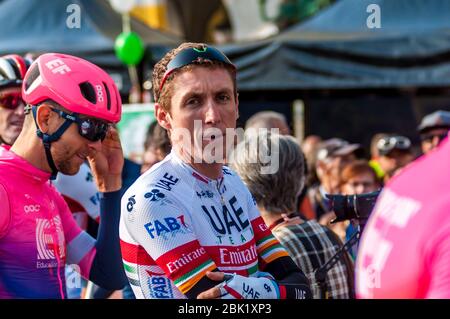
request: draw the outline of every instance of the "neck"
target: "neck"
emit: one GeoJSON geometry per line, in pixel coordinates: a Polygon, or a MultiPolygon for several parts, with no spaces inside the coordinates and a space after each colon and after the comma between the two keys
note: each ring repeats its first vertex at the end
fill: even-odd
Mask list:
{"type": "Polygon", "coordinates": [[[181,159],[184,162],[190,166],[196,171],[202,175],[207,177],[211,179],[217,179],[221,177],[222,177],[222,170],[223,164],[221,163],[212,163],[210,164],[202,162],[200,163],[196,163],[192,157],[183,153],[182,150],[175,149],[178,155],[181,159]]]}
{"type": "Polygon", "coordinates": [[[293,211],[291,212],[285,211],[287,212],[270,212],[260,206],[258,206],[258,208],[265,223],[271,230],[277,226],[283,223],[286,223],[293,219],[298,220],[300,220],[297,213],[293,211]]]}
{"type": "Polygon", "coordinates": [[[29,130],[23,129],[19,136],[12,146],[10,150],[17,155],[21,157],[35,167],[41,170],[46,172],[51,173],[51,170],[47,162],[44,147],[41,140],[37,137],[35,132],[33,130],[29,130]]]}
{"type": "Polygon", "coordinates": [[[323,182],[322,183],[321,185],[323,189],[327,194],[333,194],[334,192],[332,185],[331,187],[331,182],[329,180],[327,180],[323,182]]]}
{"type": "Polygon", "coordinates": [[[222,169],[223,165],[221,164],[215,164],[195,163],[188,163],[191,167],[204,176],[205,176],[211,179],[218,179],[223,176],[222,175],[222,169]]]}

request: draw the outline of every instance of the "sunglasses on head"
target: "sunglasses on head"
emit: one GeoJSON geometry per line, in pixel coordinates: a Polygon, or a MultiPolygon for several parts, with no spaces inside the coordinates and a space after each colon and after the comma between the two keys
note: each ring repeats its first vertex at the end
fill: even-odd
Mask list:
{"type": "Polygon", "coordinates": [[[8,93],[10,94],[0,95],[0,106],[9,109],[13,110],[17,108],[17,107],[21,105],[25,105],[25,104],[20,93],[8,93]]]}
{"type": "Polygon", "coordinates": [[[101,140],[102,142],[105,138],[109,127],[108,123],[90,118],[81,118],[76,114],[69,114],[60,110],[54,109],[51,110],[59,114],[63,119],[71,121],[77,124],[79,133],[82,137],[87,139],[90,141],[95,142],[101,140]]]}
{"type": "Polygon", "coordinates": [[[399,136],[393,136],[389,137],[386,137],[379,140],[377,144],[377,147],[379,151],[380,155],[386,155],[391,151],[395,149],[404,150],[409,150],[411,146],[411,142],[407,137],[399,136]]]}
{"type": "Polygon", "coordinates": [[[159,88],[161,92],[166,80],[173,71],[187,65],[207,60],[212,61],[217,61],[231,66],[235,69],[235,66],[222,52],[215,48],[211,47],[204,47],[203,49],[193,48],[187,48],[179,52],[168,64],[164,75],[159,88]]]}

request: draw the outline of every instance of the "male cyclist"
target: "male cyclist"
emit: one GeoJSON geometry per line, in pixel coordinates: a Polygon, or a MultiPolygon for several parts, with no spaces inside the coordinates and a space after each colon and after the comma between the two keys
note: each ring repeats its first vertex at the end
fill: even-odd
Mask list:
{"type": "Polygon", "coordinates": [[[22,129],[24,118],[24,105],[21,96],[21,86],[23,78],[31,62],[17,55],[8,55],[0,58],[0,144],[12,145],[19,135],[22,129]]]}
{"type": "Polygon", "coordinates": [[[25,76],[21,95],[27,106],[23,129],[10,150],[1,150],[0,159],[0,251],[0,298],[65,298],[66,294],[64,275],[64,265],[69,264],[76,265],[83,276],[108,289],[121,289],[124,284],[123,271],[119,268],[120,256],[118,237],[119,201],[123,156],[117,131],[110,127],[110,123],[116,123],[120,120],[121,108],[120,96],[112,80],[103,70],[84,60],[68,55],[50,53],[40,56],[30,67],[25,76]],[[101,213],[99,234],[96,241],[78,227],[61,195],[48,182],[49,178],[54,178],[58,172],[70,175],[76,174],[86,159],[90,162],[95,182],[100,192],[101,213]]]}
{"type": "Polygon", "coordinates": [[[122,198],[122,212],[120,228],[121,246],[125,270],[137,298],[235,298],[242,299],[285,298],[307,298],[311,296],[307,279],[267,228],[258,211],[250,193],[238,176],[223,164],[226,151],[214,159],[203,156],[196,157],[192,151],[194,147],[202,153],[214,145],[225,150],[227,129],[233,130],[236,126],[238,107],[235,67],[223,53],[204,44],[184,43],[167,54],[154,68],[153,85],[156,101],[155,112],[158,123],[168,131],[172,144],[172,152],[163,160],[146,172],[130,187],[122,198]]]}

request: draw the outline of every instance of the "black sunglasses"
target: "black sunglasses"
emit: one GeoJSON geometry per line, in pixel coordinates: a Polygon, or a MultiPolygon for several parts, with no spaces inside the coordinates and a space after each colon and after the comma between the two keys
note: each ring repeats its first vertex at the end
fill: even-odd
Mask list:
{"type": "Polygon", "coordinates": [[[108,123],[90,118],[81,118],[76,114],[69,114],[60,110],[55,109],[51,109],[58,114],[63,118],[67,120],[71,121],[77,124],[79,134],[90,141],[95,142],[99,141],[99,140],[103,141],[105,138],[110,125],[108,123]]]}
{"type": "Polygon", "coordinates": [[[0,96],[0,106],[8,109],[13,110],[20,106],[21,105],[25,105],[25,104],[20,93],[9,93],[11,94],[6,94],[2,96],[0,96]]]}
{"type": "Polygon", "coordinates": [[[187,48],[181,51],[168,63],[166,71],[160,85],[160,92],[161,92],[166,80],[173,71],[187,65],[192,64],[206,60],[213,61],[217,61],[231,66],[235,69],[235,65],[220,51],[215,48],[206,46],[202,49],[194,48],[187,48]]]}

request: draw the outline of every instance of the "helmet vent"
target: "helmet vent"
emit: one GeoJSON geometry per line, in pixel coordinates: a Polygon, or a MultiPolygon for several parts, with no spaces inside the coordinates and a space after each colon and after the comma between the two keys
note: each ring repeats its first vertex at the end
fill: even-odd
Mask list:
{"type": "Polygon", "coordinates": [[[40,73],[39,68],[37,64],[34,64],[28,72],[28,74],[26,78],[25,86],[25,90],[28,91],[29,87],[33,84],[40,75],[40,73]]]}
{"type": "Polygon", "coordinates": [[[107,100],[107,110],[109,111],[111,108],[111,102],[110,93],[108,87],[105,82],[102,82],[106,92],[107,100]]]}
{"type": "Polygon", "coordinates": [[[20,66],[17,60],[16,60],[12,58],[7,58],[6,60],[8,61],[10,65],[11,65],[15,75],[14,79],[22,79],[22,77],[20,73],[20,66]]]}
{"type": "Polygon", "coordinates": [[[80,90],[85,99],[94,104],[96,104],[97,101],[95,92],[94,88],[91,83],[87,82],[84,82],[79,84],[80,90]]]}

